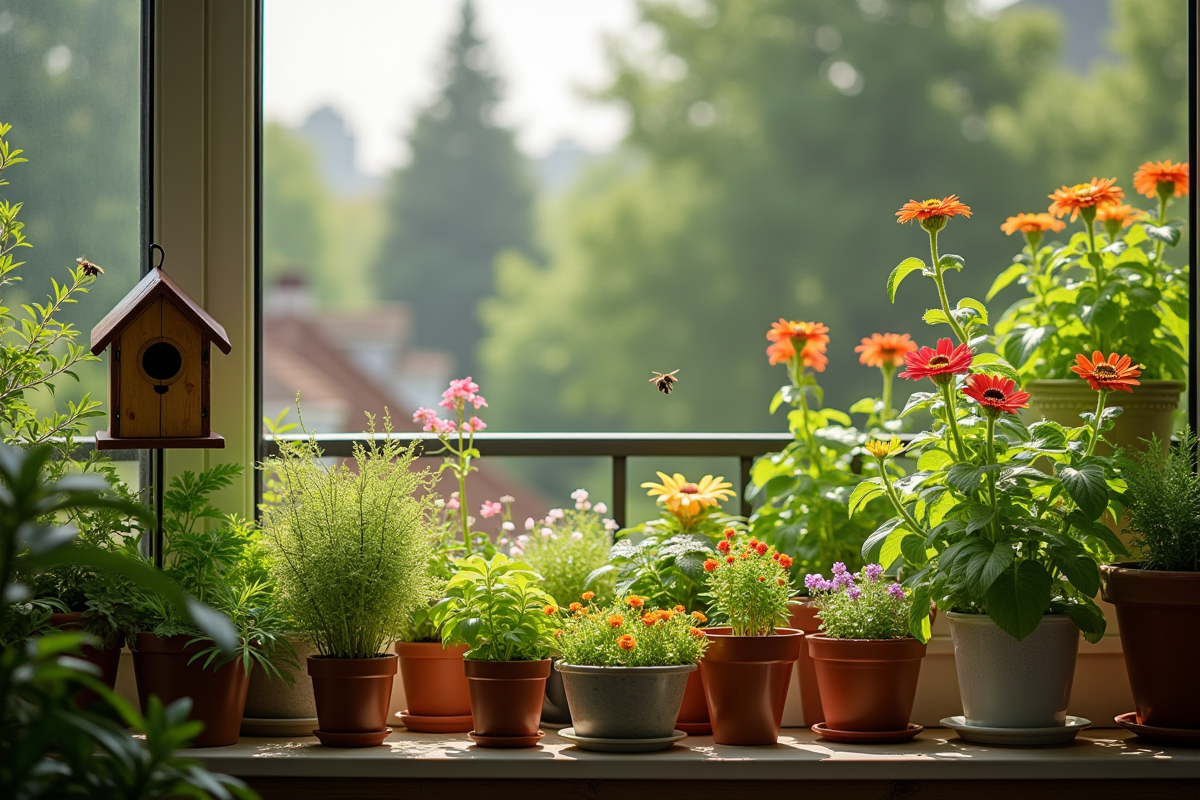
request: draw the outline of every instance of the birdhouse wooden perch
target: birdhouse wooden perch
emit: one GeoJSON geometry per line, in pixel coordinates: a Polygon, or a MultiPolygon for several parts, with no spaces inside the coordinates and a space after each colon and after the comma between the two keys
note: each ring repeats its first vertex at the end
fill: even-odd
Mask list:
{"type": "Polygon", "coordinates": [[[97,449],[224,448],[224,439],[210,428],[210,351],[213,344],[227,355],[232,347],[222,326],[194,301],[159,268],[154,268],[91,332],[91,352],[96,355],[111,345],[109,390],[110,430],[97,435],[97,449]]]}

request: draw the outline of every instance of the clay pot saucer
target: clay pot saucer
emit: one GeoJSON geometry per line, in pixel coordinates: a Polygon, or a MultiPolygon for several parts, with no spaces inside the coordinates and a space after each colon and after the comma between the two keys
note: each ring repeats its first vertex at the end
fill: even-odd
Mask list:
{"type": "Polygon", "coordinates": [[[558,735],[580,749],[601,752],[631,753],[652,752],[669,749],[677,742],[687,737],[683,731],[673,730],[671,736],[656,738],[626,739],[586,737],[577,735],[571,726],[558,731],[558,735]]]}
{"type": "Polygon", "coordinates": [[[1139,738],[1151,743],[1194,748],[1200,748],[1200,729],[1188,729],[1166,728],[1139,724],[1137,718],[1137,712],[1130,712],[1115,716],[1114,720],[1117,725],[1136,734],[1139,738]]]}
{"type": "Polygon", "coordinates": [[[707,736],[712,735],[712,729],[711,722],[693,722],[689,723],[676,721],[674,729],[682,731],[690,736],[707,736]]]}
{"type": "Polygon", "coordinates": [[[1076,716],[1067,715],[1063,726],[1028,728],[979,726],[968,723],[963,715],[944,718],[940,722],[941,726],[953,729],[961,740],[978,744],[987,744],[1007,746],[1049,746],[1070,744],[1079,732],[1091,725],[1090,720],[1076,716]]]}
{"type": "Polygon", "coordinates": [[[478,734],[473,731],[468,732],[468,736],[480,747],[499,748],[525,748],[537,746],[545,734],[543,730],[539,730],[535,736],[487,736],[478,734]]]}
{"type": "Polygon", "coordinates": [[[382,745],[387,736],[392,733],[392,728],[386,728],[380,731],[358,732],[333,732],[316,729],[311,732],[318,738],[322,745],[329,747],[354,748],[377,746],[382,745]]]}
{"type": "Polygon", "coordinates": [[[838,730],[826,727],[824,721],[811,726],[812,731],[828,741],[843,743],[899,743],[909,741],[924,730],[923,726],[913,723],[909,723],[907,729],[895,731],[852,731],[838,730]]]}
{"type": "Polygon", "coordinates": [[[455,716],[429,716],[413,715],[404,710],[394,714],[409,732],[430,733],[463,733],[473,730],[473,723],[471,714],[455,716]]]}

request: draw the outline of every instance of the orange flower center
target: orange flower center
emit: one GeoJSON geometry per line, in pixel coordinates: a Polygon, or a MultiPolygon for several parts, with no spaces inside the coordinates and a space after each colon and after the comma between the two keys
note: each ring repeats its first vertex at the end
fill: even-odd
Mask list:
{"type": "Polygon", "coordinates": [[[949,367],[950,361],[948,357],[944,355],[935,355],[928,361],[928,367],[935,368],[940,368],[949,367]]]}
{"type": "Polygon", "coordinates": [[[687,494],[697,494],[699,491],[698,487],[694,484],[688,483],[679,488],[679,492],[687,494]]]}
{"type": "Polygon", "coordinates": [[[984,391],[983,396],[984,397],[990,400],[999,401],[1003,402],[1006,398],[1005,393],[998,389],[992,388],[984,391]]]}
{"type": "Polygon", "coordinates": [[[1094,366],[1093,372],[1094,376],[1102,380],[1110,380],[1118,377],[1116,368],[1108,363],[1103,363],[1098,365],[1094,366]]]}

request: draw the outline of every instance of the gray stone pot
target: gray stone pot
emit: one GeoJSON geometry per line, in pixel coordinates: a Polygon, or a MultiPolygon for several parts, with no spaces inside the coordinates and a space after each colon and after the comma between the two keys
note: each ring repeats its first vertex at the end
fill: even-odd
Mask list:
{"type": "Polygon", "coordinates": [[[1001,629],[986,615],[948,612],[964,714],[968,725],[1007,728],[1042,728],[1064,726],[1071,692],[1080,635],[1077,628],[1066,615],[1046,615],[1036,629],[1020,642],[1001,629]]]}
{"type": "Polygon", "coordinates": [[[256,669],[251,672],[246,704],[243,716],[247,718],[276,719],[308,719],[317,717],[312,682],[306,670],[307,657],[317,654],[311,646],[298,639],[288,638],[298,657],[299,667],[294,669],[283,663],[278,664],[282,672],[291,672],[296,680],[290,688],[285,681],[279,678],[267,676],[265,670],[256,669]]]}
{"type": "MultiPolygon", "coordinates": [[[[566,726],[571,725],[571,717],[564,687],[562,674],[554,669],[546,682],[541,719],[543,725],[560,726],[566,726]]],[[[556,663],[560,660],[556,657],[552,659],[556,663]]]]}
{"type": "Polygon", "coordinates": [[[695,664],[654,667],[605,667],[577,666],[558,661],[554,666],[561,673],[575,733],[581,737],[615,739],[645,739],[669,737],[674,728],[690,673],[696,670],[695,664]]]}

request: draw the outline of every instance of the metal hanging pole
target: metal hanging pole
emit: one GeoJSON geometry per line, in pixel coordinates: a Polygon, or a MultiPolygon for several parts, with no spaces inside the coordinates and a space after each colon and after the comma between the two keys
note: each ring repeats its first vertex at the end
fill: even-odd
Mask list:
{"type": "Polygon", "coordinates": [[[165,450],[160,448],[155,451],[155,509],[157,522],[154,539],[154,558],[156,566],[161,569],[164,563],[163,552],[164,547],[163,506],[165,490],[165,467],[164,460],[165,450]]]}

